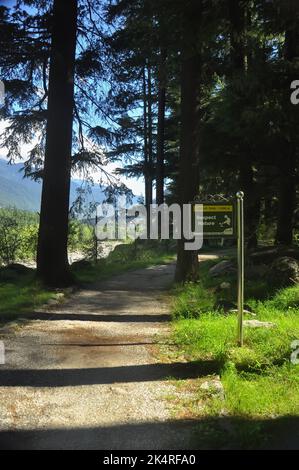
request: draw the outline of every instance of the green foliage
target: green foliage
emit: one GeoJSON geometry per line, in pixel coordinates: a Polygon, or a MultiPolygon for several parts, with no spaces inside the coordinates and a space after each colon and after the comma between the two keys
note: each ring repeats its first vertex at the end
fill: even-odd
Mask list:
{"type": "MultiPolygon", "coordinates": [[[[39,219],[37,214],[13,208],[0,208],[0,230],[1,234],[0,241],[0,262],[8,264],[17,261],[34,260],[36,256],[37,243],[38,237],[38,227],[39,219]]],[[[87,258],[94,259],[95,255],[95,244],[94,227],[79,220],[75,219],[70,219],[69,226],[69,230],[68,247],[70,252],[82,252],[87,258]]]]}
{"type": "Polygon", "coordinates": [[[255,301],[252,298],[251,302],[256,310],[261,313],[266,317],[268,311],[270,314],[285,315],[291,315],[296,312],[299,306],[299,286],[292,286],[276,291],[273,297],[263,302],[255,301]]]}
{"type": "Polygon", "coordinates": [[[36,251],[38,228],[38,215],[28,212],[19,210],[15,208],[0,208],[0,230],[1,234],[0,241],[0,262],[11,263],[17,260],[34,259],[36,251]]]}
{"type": "Polygon", "coordinates": [[[94,251],[95,243],[94,227],[83,222],[79,220],[71,218],[69,222],[68,248],[70,252],[74,252],[79,251],[86,255],[87,258],[93,259],[95,255],[94,251]]]}

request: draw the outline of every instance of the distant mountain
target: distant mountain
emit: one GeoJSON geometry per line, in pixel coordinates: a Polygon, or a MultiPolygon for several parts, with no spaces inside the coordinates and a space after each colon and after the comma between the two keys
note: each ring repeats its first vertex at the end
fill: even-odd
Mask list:
{"type": "MultiPolygon", "coordinates": [[[[39,211],[40,209],[41,188],[42,186],[40,182],[36,182],[29,178],[24,178],[21,169],[24,164],[21,163],[9,165],[6,160],[0,158],[0,207],[13,206],[18,207],[16,208],[32,211],[39,211]]],[[[92,192],[86,196],[86,202],[93,202],[91,201],[101,202],[105,199],[104,188],[98,185],[92,186],[92,192]]],[[[71,184],[70,197],[71,204],[76,199],[77,195],[77,189],[80,188],[82,182],[79,180],[72,180],[71,184]]]]}

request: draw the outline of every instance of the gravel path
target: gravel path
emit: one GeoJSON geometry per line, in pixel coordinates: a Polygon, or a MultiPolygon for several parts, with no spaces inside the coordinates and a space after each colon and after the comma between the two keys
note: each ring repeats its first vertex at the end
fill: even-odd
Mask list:
{"type": "Polygon", "coordinates": [[[168,308],[164,291],[173,279],[174,265],[163,265],[123,274],[76,293],[61,305],[42,309],[17,326],[5,326],[0,332],[0,339],[4,340],[6,351],[6,364],[0,367],[0,449],[169,449],[190,448],[194,429],[193,423],[173,420],[169,403],[164,398],[175,392],[174,386],[166,379],[170,377],[188,378],[194,376],[195,371],[191,364],[164,364],[155,359],[153,352],[156,343],[163,342],[168,333],[168,308]]]}

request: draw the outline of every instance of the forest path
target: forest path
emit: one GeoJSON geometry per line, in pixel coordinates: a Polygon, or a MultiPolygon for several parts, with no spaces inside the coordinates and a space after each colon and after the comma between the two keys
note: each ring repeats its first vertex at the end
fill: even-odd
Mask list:
{"type": "Polygon", "coordinates": [[[169,308],[165,291],[172,283],[175,265],[162,265],[122,274],[77,292],[62,304],[35,312],[17,327],[8,325],[0,330],[0,339],[4,341],[6,352],[6,364],[0,366],[0,449],[191,449],[195,423],[191,420],[177,420],[173,418],[169,402],[165,397],[177,393],[168,377],[189,378],[198,376],[198,366],[191,363],[165,363],[154,354],[155,343],[163,343],[169,334],[169,308]]]}

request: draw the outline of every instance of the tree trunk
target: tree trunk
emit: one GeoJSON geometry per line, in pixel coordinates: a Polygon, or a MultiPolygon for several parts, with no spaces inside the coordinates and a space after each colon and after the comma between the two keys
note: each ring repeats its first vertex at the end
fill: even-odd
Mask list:
{"type": "Polygon", "coordinates": [[[70,275],[67,252],[69,199],[71,163],[72,133],[74,90],[74,71],[76,40],[77,14],[77,0],[54,0],[53,11],[53,28],[52,32],[47,119],[45,156],[39,230],[37,257],[37,271],[39,276],[47,285],[56,286],[62,286],[70,284],[72,280],[70,275]]]}
{"type": "Polygon", "coordinates": [[[156,203],[159,205],[164,203],[164,151],[165,117],[166,93],[166,73],[165,69],[166,61],[166,54],[165,50],[162,50],[161,53],[158,76],[158,118],[157,141],[157,151],[156,174],[156,203]]]}
{"type": "MultiPolygon", "coordinates": [[[[201,72],[201,65],[198,38],[201,21],[201,1],[191,0],[182,13],[183,17],[183,29],[181,59],[181,118],[180,141],[179,170],[178,182],[179,188],[179,198],[181,206],[193,201],[198,192],[199,180],[199,139],[198,135],[200,120],[200,101],[199,97],[201,72]]],[[[190,280],[195,281],[198,277],[198,252],[185,250],[184,247],[185,240],[183,236],[178,242],[177,261],[175,278],[177,282],[182,282],[190,280]]]]}
{"type": "Polygon", "coordinates": [[[147,110],[148,106],[147,101],[148,100],[147,91],[146,69],[144,65],[142,73],[143,100],[143,123],[144,145],[144,172],[145,194],[145,205],[147,212],[147,233],[150,234],[150,205],[152,202],[151,198],[152,190],[152,183],[150,174],[149,161],[149,153],[148,130],[148,114],[147,110]]]}
{"type": "Polygon", "coordinates": [[[147,93],[146,82],[145,67],[143,67],[142,74],[142,81],[143,103],[143,140],[144,162],[144,172],[145,194],[145,204],[147,208],[148,198],[148,186],[147,184],[148,180],[147,176],[148,166],[148,141],[147,118],[147,93]]]}
{"type": "MultiPolygon", "coordinates": [[[[239,172],[238,189],[243,191],[245,195],[244,202],[245,228],[244,226],[246,243],[247,248],[256,248],[258,240],[257,233],[260,215],[260,199],[257,195],[258,191],[254,180],[253,165],[251,153],[249,146],[241,141],[238,143],[239,157],[239,161],[238,168],[239,172]]],[[[241,77],[246,75],[251,62],[246,38],[247,36],[247,29],[251,23],[250,12],[250,4],[246,5],[242,0],[229,0],[230,29],[231,63],[231,73],[230,75],[232,79],[241,77]]]]}
{"type": "Polygon", "coordinates": [[[296,202],[296,185],[295,178],[296,180],[295,165],[295,150],[293,145],[289,145],[289,155],[285,155],[280,170],[279,190],[278,207],[278,213],[276,237],[276,244],[285,245],[291,245],[293,240],[293,218],[296,202]]]}
{"type": "Polygon", "coordinates": [[[153,129],[152,106],[152,86],[151,71],[151,67],[148,63],[147,70],[147,78],[148,98],[147,102],[148,106],[148,178],[149,182],[148,184],[149,188],[148,199],[148,205],[152,204],[153,200],[153,177],[152,173],[153,159],[153,129]]]}
{"type": "MultiPolygon", "coordinates": [[[[279,188],[278,213],[276,239],[276,244],[290,245],[293,241],[293,219],[296,202],[296,177],[297,155],[297,148],[295,143],[297,139],[297,135],[291,135],[286,142],[287,153],[284,157],[279,170],[279,188]]],[[[289,11],[292,24],[292,28],[288,29],[285,34],[285,58],[290,64],[298,62],[299,56],[299,17],[298,6],[295,2],[290,4],[289,11]]],[[[298,78],[296,67],[294,71],[290,66],[289,83],[298,78]]]]}

